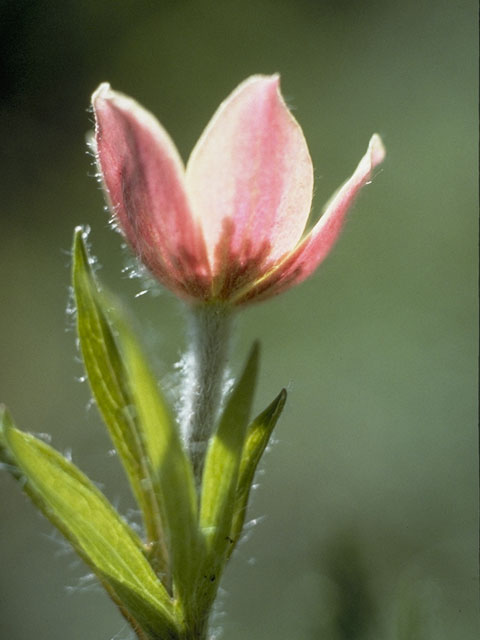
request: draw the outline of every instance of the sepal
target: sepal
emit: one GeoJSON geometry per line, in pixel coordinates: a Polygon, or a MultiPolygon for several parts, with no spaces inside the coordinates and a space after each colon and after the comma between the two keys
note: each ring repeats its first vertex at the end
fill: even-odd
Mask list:
{"type": "Polygon", "coordinates": [[[283,389],[272,403],[249,425],[243,449],[234,503],[234,512],[230,536],[231,543],[228,556],[232,553],[241,535],[245,519],[249,496],[258,464],[269,441],[274,428],[284,408],[287,396],[287,390],[283,389]]]}
{"type": "Polygon", "coordinates": [[[185,606],[191,598],[193,576],[197,562],[200,543],[197,520],[197,497],[191,464],[184,450],[174,422],[156,381],[143,355],[136,339],[118,310],[118,305],[112,313],[117,331],[117,337],[136,409],[137,422],[147,444],[151,466],[154,474],[154,489],[157,497],[166,538],[171,574],[173,581],[174,595],[180,599],[180,603],[185,606]]]}
{"type": "Polygon", "coordinates": [[[227,402],[216,431],[209,444],[203,473],[199,525],[205,541],[205,550],[198,577],[198,598],[202,609],[208,610],[215,596],[219,580],[228,556],[228,549],[231,544],[230,534],[234,509],[234,502],[246,432],[257,379],[259,352],[259,346],[256,342],[251,351],[244,369],[227,402]]]}

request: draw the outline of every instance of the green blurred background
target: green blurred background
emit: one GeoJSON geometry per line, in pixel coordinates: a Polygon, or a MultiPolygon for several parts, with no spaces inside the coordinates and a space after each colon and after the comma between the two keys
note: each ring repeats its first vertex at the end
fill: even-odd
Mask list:
{"type": "MultiPolygon", "coordinates": [[[[184,310],[168,292],[134,298],[144,285],[121,272],[127,261],[119,236],[110,231],[84,138],[93,125],[88,96],[102,80],[133,96],[159,116],[185,158],[220,101],[249,74],[281,72],[283,91],[306,135],[315,166],[316,188],[313,216],[357,164],[375,130],[383,136],[389,156],[372,184],[363,191],[337,248],[313,278],[293,291],[241,313],[233,359],[236,367],[255,337],[263,342],[263,365],[256,408],[261,409],[285,384],[291,394],[249,514],[259,521],[228,567],[215,622],[226,640],[474,639],[478,633],[476,312],[477,180],[476,2],[470,1],[234,0],[173,2],[129,0],[2,0],[0,6],[0,70],[2,77],[0,109],[2,199],[0,269],[0,394],[23,429],[51,434],[53,443],[97,480],[124,515],[133,507],[126,483],[95,409],[88,409],[89,393],[76,350],[72,321],[67,314],[71,236],[75,224],[90,224],[93,248],[103,267],[101,276],[131,307],[161,378],[171,387],[173,366],[183,350],[184,310]]],[[[47,522],[38,515],[7,474],[0,475],[0,638],[7,640],[123,640],[130,637],[120,615],[47,522]]]]}

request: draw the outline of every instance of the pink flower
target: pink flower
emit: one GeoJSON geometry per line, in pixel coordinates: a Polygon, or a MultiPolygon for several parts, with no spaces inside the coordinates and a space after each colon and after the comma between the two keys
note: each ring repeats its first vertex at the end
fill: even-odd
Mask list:
{"type": "Polygon", "coordinates": [[[98,165],[113,213],[134,252],[160,282],[180,296],[192,302],[227,301],[236,305],[271,297],[306,279],[330,252],[341,230],[347,211],[359,190],[371,179],[373,169],[384,159],[385,151],[379,135],[372,135],[367,151],[352,176],[338,191],[313,229],[304,235],[311,207],[313,187],[313,167],[302,130],[286,106],[279,91],[279,75],[249,77],[222,103],[197,143],[185,168],[171,139],[156,119],[132,99],[111,90],[108,84],[101,84],[92,98],[96,119],[96,145],[98,165]]]}

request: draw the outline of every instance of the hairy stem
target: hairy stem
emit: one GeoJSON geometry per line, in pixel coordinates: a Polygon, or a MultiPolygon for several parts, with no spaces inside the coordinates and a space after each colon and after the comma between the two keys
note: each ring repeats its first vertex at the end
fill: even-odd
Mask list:
{"type": "Polygon", "coordinates": [[[200,486],[207,445],[215,425],[224,394],[226,381],[226,368],[230,342],[232,316],[230,307],[223,304],[214,304],[210,303],[192,308],[190,312],[189,350],[186,357],[185,368],[184,410],[183,423],[184,434],[191,457],[197,487],[200,486]]]}

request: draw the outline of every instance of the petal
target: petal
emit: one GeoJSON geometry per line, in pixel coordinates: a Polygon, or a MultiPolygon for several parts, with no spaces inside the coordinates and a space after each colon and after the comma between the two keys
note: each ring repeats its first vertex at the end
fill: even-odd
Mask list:
{"type": "Polygon", "coordinates": [[[285,105],[279,90],[279,75],[268,76],[253,76],[240,85],[219,107],[194,149],[187,165],[186,182],[194,214],[201,222],[211,265],[217,275],[233,260],[241,264],[257,264],[256,277],[264,264],[271,264],[295,246],[303,233],[311,206],[313,183],[313,168],[302,130],[285,105]]]}
{"type": "Polygon", "coordinates": [[[177,288],[196,289],[207,276],[208,264],[202,236],[198,224],[194,223],[190,210],[184,186],[184,167],[174,144],[156,119],[132,99],[110,89],[109,84],[103,83],[91,97],[96,119],[96,145],[97,161],[113,212],[130,245],[140,258],[160,281],[179,292],[177,288]]]}
{"type": "Polygon", "coordinates": [[[308,277],[314,271],[330,252],[342,229],[346,214],[360,189],[371,180],[373,169],[382,162],[385,156],[385,149],[379,134],[374,134],[370,140],[368,149],[351,177],[336,193],[328,204],[325,212],[311,231],[290,254],[283,259],[267,276],[257,281],[255,285],[234,300],[238,304],[254,299],[259,300],[273,296],[299,283],[308,277]]]}

